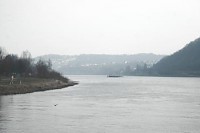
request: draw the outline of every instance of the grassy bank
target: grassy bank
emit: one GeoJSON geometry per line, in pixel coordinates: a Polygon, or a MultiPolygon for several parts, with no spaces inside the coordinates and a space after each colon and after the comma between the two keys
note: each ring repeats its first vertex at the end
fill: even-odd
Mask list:
{"type": "Polygon", "coordinates": [[[71,81],[65,82],[60,80],[50,79],[32,78],[24,78],[18,79],[13,81],[13,84],[10,84],[10,82],[9,78],[5,78],[5,77],[0,79],[0,95],[4,95],[21,94],[30,93],[39,91],[43,91],[57,89],[66,88],[64,87],[72,86],[77,84],[79,83],[71,81]]]}

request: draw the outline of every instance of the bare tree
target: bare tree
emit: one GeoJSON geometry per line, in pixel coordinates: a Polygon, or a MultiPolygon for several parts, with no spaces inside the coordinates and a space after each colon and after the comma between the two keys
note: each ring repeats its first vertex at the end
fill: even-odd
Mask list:
{"type": "Polygon", "coordinates": [[[7,52],[6,51],[3,47],[0,46],[0,60],[4,60],[3,59],[6,55],[7,52]]]}
{"type": "Polygon", "coordinates": [[[31,58],[31,53],[27,50],[25,51],[23,51],[21,55],[21,58],[24,59],[30,60],[31,58]]]}

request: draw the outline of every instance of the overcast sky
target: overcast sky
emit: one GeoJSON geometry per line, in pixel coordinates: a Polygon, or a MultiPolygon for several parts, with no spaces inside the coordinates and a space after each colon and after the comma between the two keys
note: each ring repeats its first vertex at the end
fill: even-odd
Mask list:
{"type": "Polygon", "coordinates": [[[29,50],[34,57],[39,55],[48,54],[129,54],[144,53],[167,54],[171,54],[185,46],[186,44],[200,36],[200,0],[0,0],[0,46],[3,46],[10,53],[20,54],[24,50],[29,50]]]}

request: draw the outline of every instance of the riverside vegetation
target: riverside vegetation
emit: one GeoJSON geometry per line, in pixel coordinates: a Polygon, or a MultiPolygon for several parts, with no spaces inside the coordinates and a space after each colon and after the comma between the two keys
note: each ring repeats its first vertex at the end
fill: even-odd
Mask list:
{"type": "Polygon", "coordinates": [[[43,91],[47,90],[58,89],[77,84],[77,82],[72,81],[67,78],[63,76],[58,72],[52,69],[52,65],[51,60],[47,61],[40,60],[35,63],[31,57],[31,56],[30,52],[26,51],[22,52],[21,56],[19,58],[17,55],[11,54],[6,54],[6,50],[0,47],[0,95],[19,94],[29,93],[37,91],[43,91]]]}

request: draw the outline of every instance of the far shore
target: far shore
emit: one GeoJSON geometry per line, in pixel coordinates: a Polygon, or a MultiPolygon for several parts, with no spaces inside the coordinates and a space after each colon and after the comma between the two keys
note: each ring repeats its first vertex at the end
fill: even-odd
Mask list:
{"type": "Polygon", "coordinates": [[[8,83],[10,82],[2,83],[1,81],[0,86],[0,95],[7,95],[22,94],[35,92],[42,91],[52,90],[65,88],[66,87],[73,86],[78,84],[78,82],[73,81],[69,80],[68,82],[60,81],[62,80],[50,79],[42,79],[36,78],[34,79],[26,79],[25,81],[23,80],[19,82],[20,81],[15,82],[12,84],[8,83]]]}

